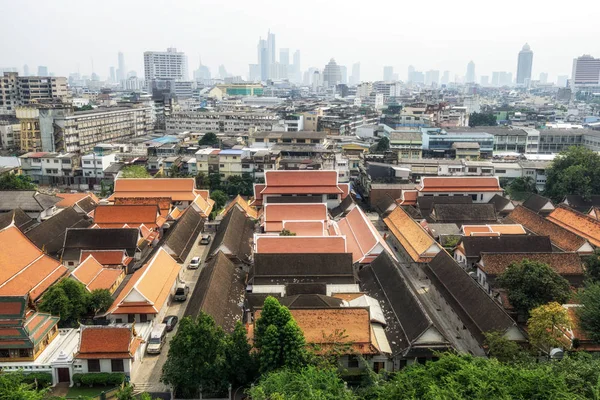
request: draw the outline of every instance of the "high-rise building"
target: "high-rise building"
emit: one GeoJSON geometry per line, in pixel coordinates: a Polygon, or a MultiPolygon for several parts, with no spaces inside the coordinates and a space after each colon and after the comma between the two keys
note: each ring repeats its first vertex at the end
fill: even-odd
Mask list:
{"type": "Polygon", "coordinates": [[[539,80],[541,84],[546,84],[548,80],[548,73],[542,72],[541,74],[540,72],[539,80]]]}
{"type": "Polygon", "coordinates": [[[340,68],[337,64],[333,58],[329,62],[325,67],[323,73],[323,85],[326,87],[336,86],[337,84],[341,83],[341,72],[340,68]]]}
{"type": "Polygon", "coordinates": [[[410,65],[409,65],[408,69],[407,78],[407,82],[412,82],[413,74],[415,70],[414,66],[410,65]]]}
{"type": "Polygon", "coordinates": [[[567,86],[568,79],[568,75],[559,75],[557,78],[557,86],[563,88],[567,86]]]}
{"type": "Polygon", "coordinates": [[[315,70],[312,75],[312,89],[315,93],[321,86],[322,88],[323,84],[322,76],[318,70],[315,70]]]}
{"type": "Polygon", "coordinates": [[[113,82],[117,81],[116,80],[115,67],[111,66],[109,70],[110,81],[113,82]]]}
{"type": "Polygon", "coordinates": [[[384,66],[383,71],[383,80],[386,81],[393,81],[393,74],[394,76],[393,66],[384,66]]]}
{"type": "Polygon", "coordinates": [[[441,84],[443,85],[447,85],[450,81],[450,72],[446,70],[443,74],[441,80],[441,84]]]}
{"type": "Polygon", "coordinates": [[[531,80],[532,68],[533,57],[533,53],[530,48],[530,46],[526,43],[523,47],[518,56],[517,75],[517,85],[528,86],[531,80]]]}
{"type": "Polygon", "coordinates": [[[116,77],[119,82],[122,80],[126,79],[126,69],[124,60],[124,56],[122,52],[118,52],[118,68],[116,73],[116,77]]]}
{"type": "Polygon", "coordinates": [[[583,55],[573,60],[573,66],[571,78],[571,88],[580,87],[600,86],[600,58],[595,58],[589,55],[583,55]]]}
{"type": "MultiPolygon", "coordinates": [[[[206,80],[210,80],[211,79],[211,75],[210,70],[207,66],[203,65],[202,66],[201,59],[199,61],[199,67],[194,73],[194,79],[201,82],[206,80]]],[[[260,73],[259,71],[258,78],[260,81],[260,73]]]]}
{"type": "Polygon", "coordinates": [[[260,67],[260,79],[265,82],[269,77],[269,70],[270,64],[268,48],[267,44],[267,40],[260,38],[257,46],[258,64],[260,67]]]}
{"type": "Polygon", "coordinates": [[[184,81],[188,80],[188,71],[187,58],[183,52],[177,52],[177,48],[168,48],[166,52],[162,52],[150,51],[144,52],[144,77],[148,88],[153,88],[153,81],[160,80],[179,80],[184,81]]]}
{"type": "Polygon", "coordinates": [[[347,67],[342,65],[340,66],[341,78],[341,82],[339,83],[346,84],[347,86],[348,82],[347,71],[347,67]]]}
{"type": "Polygon", "coordinates": [[[229,75],[224,65],[220,64],[218,69],[219,77],[220,79],[224,79],[229,76],[229,75]]]}
{"type": "Polygon", "coordinates": [[[485,75],[480,77],[480,84],[485,87],[489,86],[489,76],[485,75]]]}
{"type": "Polygon", "coordinates": [[[37,76],[41,76],[46,77],[44,76],[49,76],[48,71],[48,70],[47,66],[38,66],[38,72],[37,76]]]}
{"type": "Polygon", "coordinates": [[[272,64],[276,62],[276,51],[275,34],[271,33],[269,29],[269,31],[267,37],[267,38],[268,60],[270,64],[272,64]]]}
{"type": "Polygon", "coordinates": [[[467,69],[465,77],[465,83],[475,83],[475,63],[472,61],[470,61],[467,66],[467,69]]]}
{"type": "Polygon", "coordinates": [[[438,85],[440,79],[438,70],[430,70],[426,72],[425,77],[425,84],[429,86],[434,85],[438,85]]]}
{"type": "Polygon", "coordinates": [[[29,68],[27,64],[26,63],[23,67],[23,72],[24,76],[29,76],[29,68]]]}
{"type": "Polygon", "coordinates": [[[282,48],[281,50],[280,48],[280,53],[279,57],[280,61],[279,61],[281,65],[286,65],[286,66],[290,64],[289,53],[289,49],[287,48],[282,48]]]}
{"type": "Polygon", "coordinates": [[[352,85],[358,85],[360,82],[360,63],[354,63],[352,67],[352,74],[350,78],[350,82],[348,82],[352,85]]]}

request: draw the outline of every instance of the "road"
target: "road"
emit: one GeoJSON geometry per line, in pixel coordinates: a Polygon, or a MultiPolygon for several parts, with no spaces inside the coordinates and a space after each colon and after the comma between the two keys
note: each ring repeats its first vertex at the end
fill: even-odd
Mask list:
{"type": "MultiPolygon", "coordinates": [[[[142,360],[137,365],[131,378],[132,383],[135,385],[136,391],[159,392],[164,392],[170,389],[160,382],[162,367],[166,361],[169,348],[169,342],[176,332],[178,325],[175,329],[167,334],[167,340],[159,355],[152,355],[145,353],[142,360]]],[[[202,235],[199,236],[183,265],[183,279],[190,288],[189,294],[192,294],[201,272],[210,245],[200,245],[199,242],[202,235]],[[186,269],[192,258],[197,256],[201,258],[201,268],[194,270],[186,269]]],[[[167,311],[165,315],[175,315],[182,319],[188,301],[184,302],[172,302],[168,306],[167,311]]]]}

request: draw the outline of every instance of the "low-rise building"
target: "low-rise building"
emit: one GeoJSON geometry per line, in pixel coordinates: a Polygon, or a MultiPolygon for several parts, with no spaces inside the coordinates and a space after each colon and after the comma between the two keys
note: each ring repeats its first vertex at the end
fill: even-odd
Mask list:
{"type": "Polygon", "coordinates": [[[217,112],[195,111],[181,111],[174,112],[166,118],[166,126],[167,132],[181,132],[185,131],[208,132],[247,132],[251,129],[257,129],[261,131],[272,131],[274,126],[280,123],[280,117],[276,114],[261,112],[217,112]]]}
{"type": "Polygon", "coordinates": [[[418,196],[470,196],[475,203],[488,203],[495,194],[502,195],[503,191],[499,184],[498,177],[423,177],[419,186],[417,186],[418,196]]]}

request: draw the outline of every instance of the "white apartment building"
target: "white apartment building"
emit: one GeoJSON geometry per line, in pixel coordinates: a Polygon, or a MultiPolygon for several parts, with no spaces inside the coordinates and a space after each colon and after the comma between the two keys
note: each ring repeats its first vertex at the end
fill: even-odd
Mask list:
{"type": "Polygon", "coordinates": [[[579,87],[600,86],[600,58],[595,58],[589,55],[582,55],[582,56],[574,59],[571,78],[571,85],[572,89],[579,87]]]}
{"type": "Polygon", "coordinates": [[[90,153],[85,155],[81,157],[81,164],[84,177],[89,178],[95,178],[100,179],[104,178],[104,172],[111,164],[116,162],[116,154],[113,153],[100,156],[94,153],[90,153]]]}
{"type": "Polygon", "coordinates": [[[166,52],[152,51],[144,52],[144,77],[147,84],[154,80],[188,80],[188,68],[186,55],[182,52],[177,52],[177,48],[168,48],[166,52]]]}
{"type": "Polygon", "coordinates": [[[0,121],[0,148],[4,149],[8,149],[12,148],[19,147],[20,141],[20,124],[12,124],[7,121],[0,121]]]}

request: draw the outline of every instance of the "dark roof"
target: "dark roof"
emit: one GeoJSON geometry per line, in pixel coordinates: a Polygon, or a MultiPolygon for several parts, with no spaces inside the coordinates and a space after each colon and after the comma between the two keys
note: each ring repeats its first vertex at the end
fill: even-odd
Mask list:
{"type": "Polygon", "coordinates": [[[492,299],[464,269],[460,267],[446,251],[441,251],[435,258],[424,267],[424,271],[432,283],[456,313],[477,341],[482,345],[485,340],[484,333],[494,331],[505,332],[516,324],[496,301],[492,299]]]}
{"type": "Polygon", "coordinates": [[[596,207],[600,206],[600,195],[592,195],[589,200],[585,200],[581,195],[566,195],[565,201],[569,206],[577,211],[584,213],[589,212],[592,207],[596,207]]]}
{"type": "Polygon", "coordinates": [[[478,266],[483,271],[487,274],[494,276],[502,274],[510,264],[522,262],[524,260],[540,262],[548,265],[557,273],[564,276],[584,276],[583,264],[579,254],[572,252],[560,252],[540,253],[528,252],[526,253],[482,253],[478,266]]]}
{"type": "Polygon", "coordinates": [[[94,210],[96,210],[95,209],[97,205],[95,201],[90,197],[92,196],[88,196],[84,198],[75,203],[79,208],[80,208],[87,214],[94,210]]]}
{"type": "Polygon", "coordinates": [[[63,199],[59,197],[40,193],[34,191],[24,190],[20,191],[14,190],[16,191],[0,191],[0,212],[4,210],[12,210],[16,208],[20,208],[26,212],[40,212],[50,208],[63,199]]]}
{"type": "Polygon", "coordinates": [[[430,215],[433,209],[434,204],[472,204],[473,202],[471,196],[421,196],[417,198],[417,202],[418,208],[422,216],[426,218],[430,215]]]}
{"type": "Polygon", "coordinates": [[[423,217],[419,210],[415,207],[411,205],[412,206],[404,206],[404,205],[400,207],[412,218],[415,219],[419,219],[423,218],[423,217]]]}
{"type": "Polygon", "coordinates": [[[397,205],[395,200],[389,193],[386,193],[381,196],[380,197],[377,202],[373,205],[380,214],[386,213],[393,205],[397,205]]]}
{"type": "Polygon", "coordinates": [[[307,282],[336,283],[346,283],[351,284],[355,282],[352,264],[352,253],[300,254],[287,253],[283,254],[257,253],[254,257],[254,261],[248,277],[250,282],[254,284],[299,283],[307,282]]]}
{"type": "Polygon", "coordinates": [[[545,236],[523,235],[505,235],[501,236],[471,236],[463,237],[461,243],[464,249],[466,257],[479,257],[481,253],[485,252],[500,253],[539,252],[552,252],[552,246],[549,237],[545,236]]]}
{"type": "Polygon", "coordinates": [[[78,213],[72,206],[64,209],[27,232],[26,235],[35,245],[50,255],[58,255],[63,246],[66,232],[70,228],[88,228],[93,222],[85,216],[78,213]]]}
{"type": "Polygon", "coordinates": [[[348,195],[342,201],[339,205],[331,210],[331,216],[335,218],[336,217],[343,215],[343,214],[348,212],[350,207],[354,204],[355,204],[353,198],[352,200],[352,196],[348,195]]]}
{"type": "Polygon", "coordinates": [[[327,292],[327,287],[326,283],[287,283],[286,286],[286,295],[290,296],[294,295],[305,294],[321,294],[325,295],[327,292]]]}
{"type": "Polygon", "coordinates": [[[462,224],[463,223],[497,223],[497,217],[495,207],[491,204],[434,204],[431,216],[437,222],[462,224]]]}
{"type": "Polygon", "coordinates": [[[314,308],[318,309],[327,308],[334,308],[341,307],[343,303],[342,299],[337,298],[320,294],[298,294],[300,295],[285,296],[280,299],[281,304],[291,309],[306,308],[314,308]]]}
{"type": "Polygon", "coordinates": [[[0,213],[0,230],[4,229],[14,222],[14,225],[22,231],[24,232],[36,223],[33,219],[28,216],[23,210],[19,208],[14,208],[16,209],[4,213],[0,213]]]}
{"type": "Polygon", "coordinates": [[[184,262],[192,248],[198,236],[201,232],[204,226],[204,220],[201,215],[192,207],[188,207],[170,230],[165,241],[165,246],[170,255],[172,255],[178,262],[184,262]]]}
{"type": "Polygon", "coordinates": [[[236,322],[242,319],[245,289],[244,280],[245,275],[240,267],[236,267],[230,259],[220,251],[202,270],[196,286],[191,296],[183,316],[191,316],[195,318],[202,311],[212,316],[216,324],[222,327],[225,331],[230,332],[234,329],[236,322]]]}
{"type": "Polygon", "coordinates": [[[65,241],[63,254],[63,258],[69,259],[79,259],[81,250],[106,250],[117,249],[126,250],[128,256],[133,257],[136,251],[139,234],[139,229],[135,228],[93,229],[69,228],[65,236],[65,241]]]}
{"type": "Polygon", "coordinates": [[[504,210],[507,205],[511,203],[511,200],[498,194],[495,194],[488,202],[488,204],[493,204],[497,213],[499,213],[504,210]]]}
{"type": "Polygon", "coordinates": [[[279,293],[246,293],[245,298],[245,307],[251,311],[254,311],[255,309],[262,308],[264,304],[265,299],[269,296],[275,297],[279,300],[281,297],[279,293]]]}
{"type": "Polygon", "coordinates": [[[242,261],[246,261],[250,258],[252,251],[252,242],[255,223],[249,218],[237,207],[232,207],[227,213],[221,222],[212,243],[209,253],[210,256],[214,256],[221,249],[228,257],[234,257],[242,261]]]}
{"type": "Polygon", "coordinates": [[[534,212],[539,213],[545,205],[549,202],[552,204],[551,200],[545,197],[541,196],[537,194],[531,194],[523,203],[522,205],[527,208],[534,212]]]}

